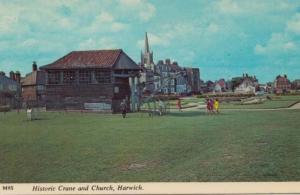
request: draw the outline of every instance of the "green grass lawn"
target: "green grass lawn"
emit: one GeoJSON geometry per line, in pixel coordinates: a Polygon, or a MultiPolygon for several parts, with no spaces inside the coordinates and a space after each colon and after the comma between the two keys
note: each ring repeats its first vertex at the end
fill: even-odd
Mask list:
{"type": "Polygon", "coordinates": [[[248,104],[243,105],[239,103],[228,103],[222,102],[220,105],[220,109],[260,109],[267,108],[265,109],[278,108],[285,108],[290,106],[297,102],[298,101],[290,100],[282,101],[270,100],[266,100],[265,102],[258,104],[248,104]]]}
{"type": "Polygon", "coordinates": [[[258,104],[253,104],[243,105],[239,102],[229,102],[231,103],[222,102],[220,105],[220,109],[241,109],[245,108],[246,109],[265,108],[285,108],[290,106],[300,101],[300,97],[299,95],[296,95],[292,96],[270,96],[273,98],[270,100],[266,100],[265,102],[258,104]]]}
{"type": "Polygon", "coordinates": [[[300,181],[300,110],[283,110],[285,111],[235,112],[224,112],[218,115],[209,116],[202,112],[192,112],[172,113],[166,116],[149,118],[146,114],[129,114],[128,118],[122,119],[120,115],[116,115],[69,113],[42,113],[42,120],[26,121],[25,113],[18,114],[14,112],[4,114],[0,112],[0,183],[19,182],[119,182],[186,181],[300,181]]]}
{"type": "Polygon", "coordinates": [[[300,95],[278,95],[270,94],[269,96],[274,100],[280,100],[284,101],[289,100],[298,100],[300,99],[300,95]]]}

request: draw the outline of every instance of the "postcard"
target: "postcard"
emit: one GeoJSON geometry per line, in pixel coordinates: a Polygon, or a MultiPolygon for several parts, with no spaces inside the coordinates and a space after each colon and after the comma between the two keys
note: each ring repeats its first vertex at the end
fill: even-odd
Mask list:
{"type": "Polygon", "coordinates": [[[300,194],[300,5],[300,1],[276,0],[78,0],[0,0],[0,194],[159,194],[300,194]]]}

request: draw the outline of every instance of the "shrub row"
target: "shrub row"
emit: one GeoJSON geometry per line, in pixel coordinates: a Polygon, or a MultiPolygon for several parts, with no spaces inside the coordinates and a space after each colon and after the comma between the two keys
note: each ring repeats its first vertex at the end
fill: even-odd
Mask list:
{"type": "Polygon", "coordinates": [[[217,98],[228,97],[232,97],[247,98],[255,96],[256,95],[252,93],[250,94],[244,94],[228,93],[224,93],[220,94],[206,94],[195,96],[198,98],[217,98]]]}

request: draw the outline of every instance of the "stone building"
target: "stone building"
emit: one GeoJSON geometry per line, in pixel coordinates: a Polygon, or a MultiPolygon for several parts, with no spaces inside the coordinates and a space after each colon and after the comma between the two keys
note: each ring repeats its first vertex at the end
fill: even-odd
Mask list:
{"type": "Polygon", "coordinates": [[[74,51],[51,63],[39,68],[45,71],[47,80],[46,85],[46,108],[50,109],[91,110],[95,111],[116,112],[120,112],[120,105],[123,100],[126,100],[128,107],[133,111],[135,111],[137,103],[136,86],[138,82],[138,76],[140,68],[123,50],[119,49],[113,50],[102,50],[80,51],[74,51]]]}
{"type": "Polygon", "coordinates": [[[189,87],[190,85],[191,93],[195,94],[200,92],[200,72],[199,68],[184,68],[185,72],[186,71],[187,76],[187,80],[189,87]]]}
{"type": "Polygon", "coordinates": [[[171,63],[170,59],[166,59],[164,63],[162,60],[158,61],[157,65],[156,66],[156,72],[161,76],[160,83],[161,87],[163,84],[163,86],[160,90],[161,94],[162,93],[168,94],[177,92],[176,91],[176,85],[175,78],[171,78],[171,79],[165,81],[164,77],[165,78],[166,78],[174,76],[175,72],[175,69],[172,69],[171,64],[171,63]]]}
{"type": "Polygon", "coordinates": [[[1,71],[0,74],[0,106],[8,106],[11,108],[19,108],[21,105],[21,87],[20,82],[21,76],[19,72],[14,73],[12,70],[10,73],[10,77],[7,77],[4,72],[1,71]]]}

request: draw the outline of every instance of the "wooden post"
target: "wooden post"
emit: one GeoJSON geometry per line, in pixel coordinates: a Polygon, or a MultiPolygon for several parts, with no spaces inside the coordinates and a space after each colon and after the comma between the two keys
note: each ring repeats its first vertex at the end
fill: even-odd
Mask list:
{"type": "Polygon", "coordinates": [[[136,91],[135,95],[136,93],[136,101],[137,107],[137,111],[140,111],[140,107],[141,101],[140,96],[141,98],[140,83],[140,79],[138,76],[134,78],[136,79],[135,81],[136,91]]]}
{"type": "Polygon", "coordinates": [[[134,112],[135,112],[135,101],[136,103],[135,98],[135,81],[134,77],[129,77],[129,82],[131,93],[131,98],[130,96],[131,102],[131,111],[134,112]]]}

